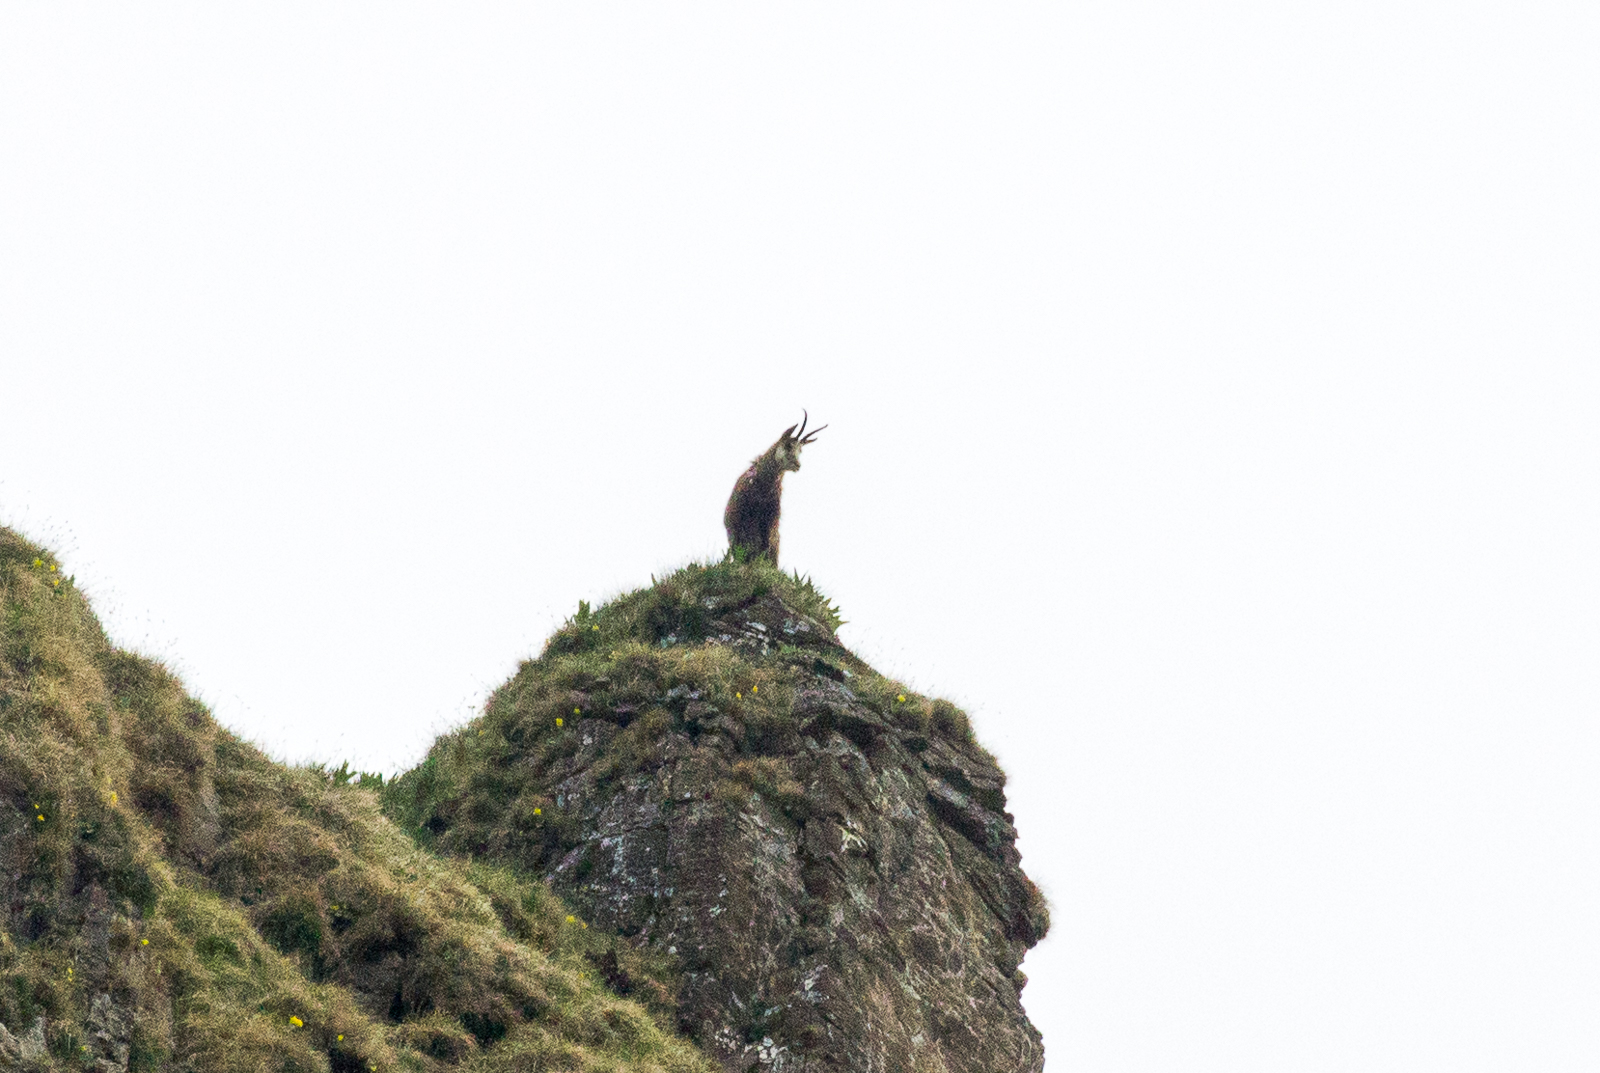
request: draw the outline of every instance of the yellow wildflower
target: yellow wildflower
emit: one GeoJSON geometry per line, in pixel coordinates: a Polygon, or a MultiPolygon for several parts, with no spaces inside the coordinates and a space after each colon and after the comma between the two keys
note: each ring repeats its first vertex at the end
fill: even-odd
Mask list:
{"type": "Polygon", "coordinates": [[[736,692],[736,699],[742,699],[742,693],[738,692],[736,692]]]}
{"type": "Polygon", "coordinates": [[[50,572],[55,572],[57,569],[57,564],[52,563],[48,568],[50,572]]]}
{"type": "Polygon", "coordinates": [[[564,726],[564,720],[560,717],[556,717],[555,724],[558,728],[564,726]]]}
{"type": "Polygon", "coordinates": [[[576,918],[572,915],[568,915],[566,918],[566,922],[571,924],[576,922],[576,918]]]}
{"type": "Polygon", "coordinates": [[[35,558],[32,565],[36,568],[43,565],[43,561],[39,558],[35,558]]]}
{"type": "Polygon", "coordinates": [[[149,940],[147,939],[141,939],[141,946],[149,946],[149,940]]]}
{"type": "Polygon", "coordinates": [[[536,816],[542,815],[542,808],[536,807],[533,813],[536,816]]]}
{"type": "Polygon", "coordinates": [[[343,1034],[338,1034],[336,1038],[336,1042],[342,1042],[344,1038],[343,1034]]]}
{"type": "Polygon", "coordinates": [[[759,686],[756,684],[752,686],[752,693],[754,694],[758,693],[759,686]]]}
{"type": "Polygon", "coordinates": [[[43,814],[38,814],[36,819],[40,822],[43,822],[45,818],[43,814]]]}
{"type": "Polygon", "coordinates": [[[303,1027],[303,1021],[296,1016],[292,1016],[289,1018],[290,1024],[297,1028],[303,1027]]]}
{"type": "Polygon", "coordinates": [[[897,696],[897,701],[902,703],[906,701],[906,696],[902,693],[897,696]]]}
{"type": "Polygon", "coordinates": [[[112,805],[116,805],[118,802],[118,796],[115,791],[111,791],[109,795],[109,800],[112,805]]]}
{"type": "Polygon", "coordinates": [[[53,587],[58,587],[60,583],[60,579],[56,577],[52,582],[53,587]]]}
{"type": "Polygon", "coordinates": [[[600,627],[598,625],[594,625],[593,627],[593,631],[599,631],[600,627]]]}
{"type": "Polygon", "coordinates": [[[575,706],[573,713],[575,715],[581,715],[581,709],[575,706]]]}

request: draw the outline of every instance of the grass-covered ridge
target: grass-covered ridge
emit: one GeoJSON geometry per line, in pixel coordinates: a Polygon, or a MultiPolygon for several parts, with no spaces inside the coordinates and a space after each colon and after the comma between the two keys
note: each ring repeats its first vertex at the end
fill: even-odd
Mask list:
{"type": "Polygon", "coordinates": [[[0,527],[0,1025],[0,1065],[19,1055],[44,1070],[88,1070],[101,1061],[133,1069],[332,1071],[551,1070],[686,1073],[711,1069],[705,1057],[671,1033],[670,990],[641,955],[584,925],[545,886],[507,868],[443,859],[420,847],[381,813],[375,788],[276,763],[220,726],[163,666],[111,646],[89,607],[48,551],[0,527]]]}
{"type": "Polygon", "coordinates": [[[541,656],[523,663],[514,677],[490,696],[482,716],[438,739],[423,763],[383,788],[387,811],[421,841],[447,852],[506,860],[540,873],[580,843],[581,816],[550,790],[584,745],[583,722],[597,719],[620,728],[596,762],[603,786],[651,776],[662,764],[666,740],[673,731],[698,738],[697,709],[716,709],[737,729],[740,757],[725,771],[707,771],[711,795],[733,803],[757,791],[800,819],[808,808],[806,790],[791,768],[803,722],[795,709],[796,696],[822,675],[843,682],[887,724],[917,736],[943,737],[977,750],[967,715],[947,700],[928,698],[878,673],[841,646],[833,633],[842,622],[838,610],[810,581],[761,561],[727,561],[690,565],[648,586],[616,598],[597,610],[586,603],[550,637],[541,656]],[[730,641],[746,611],[781,609],[778,627],[759,651],[730,641]]]}
{"type": "Polygon", "coordinates": [[[680,1026],[730,1069],[902,1069],[941,1073],[1040,1068],[1043,1050],[1020,1004],[1022,955],[1049,930],[1048,907],[1021,869],[1013,818],[1005,811],[1004,774],[977,743],[963,711],[875,672],[838,641],[838,612],[811,584],[760,561],[694,564],[595,609],[585,604],[489,698],[481,715],[437,739],[422,764],[382,787],[386,810],[420,842],[463,859],[499,861],[540,876],[641,957],[661,959],[660,980],[675,981],[680,1026]]]}

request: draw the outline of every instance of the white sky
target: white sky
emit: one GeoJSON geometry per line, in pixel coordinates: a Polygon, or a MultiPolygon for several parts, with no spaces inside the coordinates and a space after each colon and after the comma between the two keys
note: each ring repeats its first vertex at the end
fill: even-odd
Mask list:
{"type": "Polygon", "coordinates": [[[1053,898],[1055,931],[1028,959],[1026,1000],[1056,1071],[1589,1070],[1600,1068],[1600,802],[1596,799],[1600,284],[1600,9],[1577,3],[1120,3],[1059,4],[551,5],[7,5],[0,13],[0,520],[57,545],[118,641],[168,660],[227,724],[284,758],[409,767],[586,598],[599,601],[723,545],[720,510],[739,470],[806,407],[827,429],[787,485],[783,555],[844,605],[846,642],[884,671],[964,704],[1008,770],[1026,867],[1053,898]]]}

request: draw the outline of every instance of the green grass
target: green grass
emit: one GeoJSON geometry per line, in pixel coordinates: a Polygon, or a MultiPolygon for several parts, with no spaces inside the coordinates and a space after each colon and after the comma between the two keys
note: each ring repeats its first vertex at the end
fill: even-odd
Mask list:
{"type": "Polygon", "coordinates": [[[799,691],[815,687],[819,676],[847,681],[852,693],[894,726],[976,747],[967,715],[949,701],[927,698],[872,670],[837,644],[831,633],[841,624],[838,609],[806,579],[784,573],[764,561],[693,564],[594,610],[587,602],[551,636],[539,658],[524,662],[512,679],[491,694],[481,717],[438,738],[422,764],[383,786],[385,808],[404,829],[440,852],[515,862],[541,872],[581,843],[580,818],[548,794],[549,774],[580,750],[582,720],[599,719],[618,727],[593,762],[602,787],[651,774],[662,762],[662,744],[671,731],[700,734],[696,710],[715,709],[720,729],[734,736],[741,756],[719,780],[716,793],[729,802],[759,792],[799,821],[807,814],[806,792],[789,764],[803,751],[794,701],[799,691]],[[713,642],[713,626],[722,618],[770,597],[822,627],[772,645],[764,656],[713,642]]]}
{"type": "Polygon", "coordinates": [[[710,1071],[708,1059],[675,1034],[676,967],[664,958],[588,927],[534,875],[579,843],[579,818],[540,790],[545,775],[580,749],[579,723],[597,718],[615,726],[596,762],[603,786],[650,775],[670,730],[699,734],[707,717],[735,739],[738,757],[718,778],[715,794],[731,802],[759,792],[797,820],[807,815],[806,791],[788,764],[802,750],[796,697],[824,677],[842,681],[887,723],[923,735],[971,743],[971,726],[961,710],[877,674],[834,642],[840,612],[811,582],[761,561],[694,564],[594,610],[586,602],[488,702],[480,718],[439,738],[421,765],[395,780],[325,765],[286,767],[222,728],[161,664],[111,646],[85,599],[48,551],[0,527],[0,1021],[19,1037],[42,1015],[49,1026],[47,1069],[80,1070],[88,1058],[108,1057],[105,1024],[94,1020],[96,995],[111,995],[117,1022],[110,1031],[136,1069],[363,1071],[387,1070],[710,1071]],[[771,599],[812,621],[811,632],[777,639],[765,656],[708,642],[719,617],[771,599]]]}
{"type": "Polygon", "coordinates": [[[397,1070],[708,1071],[708,1060],[672,1032],[670,969],[585,926],[542,884],[512,870],[439,857],[382,814],[378,780],[348,771],[280,765],[226,730],[158,663],[115,648],[50,552],[0,527],[0,921],[0,1021],[19,1037],[42,1015],[49,1026],[47,1069],[80,1070],[108,1045],[92,1031],[96,995],[111,995],[116,1026],[107,1033],[128,1048],[130,1069],[362,1071],[397,1070]]]}

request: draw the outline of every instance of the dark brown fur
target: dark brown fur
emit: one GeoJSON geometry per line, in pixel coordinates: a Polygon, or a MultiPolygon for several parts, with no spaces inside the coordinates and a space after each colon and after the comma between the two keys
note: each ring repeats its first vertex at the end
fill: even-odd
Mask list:
{"type": "Polygon", "coordinates": [[[766,558],[776,566],[778,558],[780,505],[783,474],[800,468],[800,451],[825,425],[806,434],[803,420],[798,436],[793,425],[738,478],[725,509],[724,522],[732,553],[749,559],[766,558]]]}

